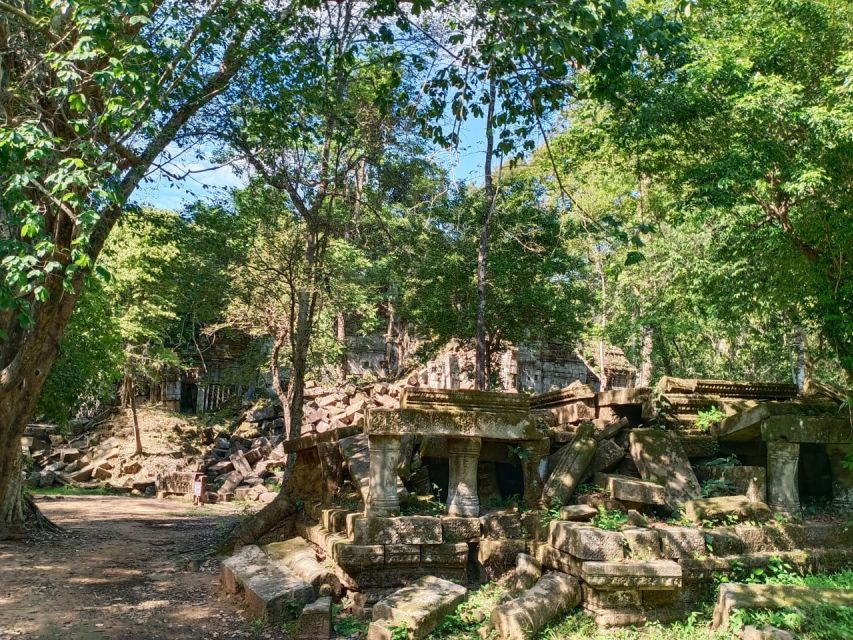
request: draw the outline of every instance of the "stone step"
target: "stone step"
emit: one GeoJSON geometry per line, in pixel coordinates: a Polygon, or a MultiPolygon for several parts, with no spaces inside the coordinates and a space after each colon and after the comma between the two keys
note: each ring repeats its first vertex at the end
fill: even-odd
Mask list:
{"type": "Polygon", "coordinates": [[[269,558],[278,565],[283,565],[313,587],[316,597],[331,596],[339,597],[341,590],[341,582],[332,570],[318,562],[314,548],[300,536],[281,542],[268,544],[262,548],[269,558]]]}
{"type": "Polygon", "coordinates": [[[534,637],[538,631],[554,618],[578,606],[581,601],[581,586],[577,579],[567,574],[558,572],[551,572],[542,576],[533,587],[523,592],[516,598],[494,608],[491,612],[489,620],[489,627],[495,630],[500,640],[527,640],[534,637]]]}
{"type": "Polygon", "coordinates": [[[724,583],[720,585],[718,600],[714,611],[712,629],[727,628],[731,613],[736,609],[780,609],[824,605],[853,607],[853,589],[840,589],[787,585],[724,583]]]}
{"type": "Polygon", "coordinates": [[[625,560],[627,561],[586,561],[581,564],[580,573],[583,582],[596,589],[603,590],[625,590],[629,589],[646,590],[672,590],[680,588],[682,584],[682,568],[677,562],[666,560],[638,561],[625,560]]]}
{"type": "Polygon", "coordinates": [[[233,593],[243,592],[246,604],[252,617],[261,619],[271,624],[275,624],[286,621],[293,613],[294,603],[299,606],[313,602],[316,598],[313,587],[284,566],[274,561],[258,546],[250,545],[241,549],[222,563],[221,581],[226,591],[233,593]]]}
{"type": "Polygon", "coordinates": [[[393,640],[398,636],[394,630],[402,625],[408,627],[409,637],[418,640],[425,637],[439,625],[445,617],[453,612],[459,603],[463,601],[467,593],[466,588],[452,582],[431,576],[424,576],[410,585],[395,592],[374,605],[373,610],[373,620],[368,631],[368,640],[393,640]]]}

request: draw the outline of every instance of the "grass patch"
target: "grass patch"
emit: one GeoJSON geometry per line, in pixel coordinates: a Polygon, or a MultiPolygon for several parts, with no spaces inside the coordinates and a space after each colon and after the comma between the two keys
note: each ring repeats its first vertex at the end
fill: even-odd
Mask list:
{"type": "Polygon", "coordinates": [[[846,640],[853,637],[853,607],[843,606],[819,605],[821,606],[804,606],[796,609],[736,611],[732,623],[732,631],[736,631],[746,625],[764,626],[769,625],[790,631],[798,638],[805,640],[846,640]]]}

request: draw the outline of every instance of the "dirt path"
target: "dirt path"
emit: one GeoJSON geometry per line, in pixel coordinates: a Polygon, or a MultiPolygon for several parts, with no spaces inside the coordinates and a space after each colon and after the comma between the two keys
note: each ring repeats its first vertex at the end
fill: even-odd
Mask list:
{"type": "Polygon", "coordinates": [[[46,515],[65,529],[66,534],[48,539],[0,543],[0,640],[24,638],[59,640],[100,640],[244,638],[251,639],[281,638],[280,632],[254,629],[237,601],[229,599],[218,589],[218,561],[202,556],[233,518],[235,510],[227,505],[213,505],[194,509],[190,503],[167,500],[93,496],[89,497],[43,497],[36,500],[46,515]]]}

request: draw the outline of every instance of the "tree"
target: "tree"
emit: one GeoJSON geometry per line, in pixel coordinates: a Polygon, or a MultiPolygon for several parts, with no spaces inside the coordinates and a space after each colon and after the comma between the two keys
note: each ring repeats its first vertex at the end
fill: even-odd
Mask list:
{"type": "Polygon", "coordinates": [[[2,221],[0,281],[0,518],[0,537],[20,529],[35,507],[22,496],[18,439],[33,411],[88,273],[133,191],[193,115],[221,93],[248,56],[270,42],[270,24],[280,26],[291,10],[266,2],[227,1],[208,3],[145,0],[105,3],[93,0],[70,0],[66,2],[0,3],[0,105],[3,115],[0,139],[0,217],[2,221]]]}
{"type": "Polygon", "coordinates": [[[665,61],[638,66],[640,73],[625,78],[622,104],[613,112],[611,121],[623,145],[643,155],[647,173],[668,183],[682,211],[726,239],[731,256],[745,260],[759,256],[764,266],[756,283],[741,279],[746,288],[761,283],[767,297],[784,298],[786,307],[799,310],[804,325],[819,325],[823,339],[832,347],[849,380],[853,378],[853,269],[848,251],[853,241],[849,159],[853,153],[853,98],[848,80],[853,69],[851,29],[853,10],[848,2],[829,0],[783,0],[771,3],[716,0],[699,5],[684,26],[689,39],[665,61]]]}

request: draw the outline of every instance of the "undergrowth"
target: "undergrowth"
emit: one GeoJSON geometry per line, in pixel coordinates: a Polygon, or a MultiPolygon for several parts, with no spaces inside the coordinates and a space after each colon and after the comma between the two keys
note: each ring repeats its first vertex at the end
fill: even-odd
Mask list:
{"type": "Polygon", "coordinates": [[[90,487],[75,487],[64,485],[45,488],[28,488],[29,493],[36,496],[42,495],[49,496],[108,496],[139,497],[145,496],[134,495],[126,491],[122,491],[111,487],[104,486],[90,487]]]}

